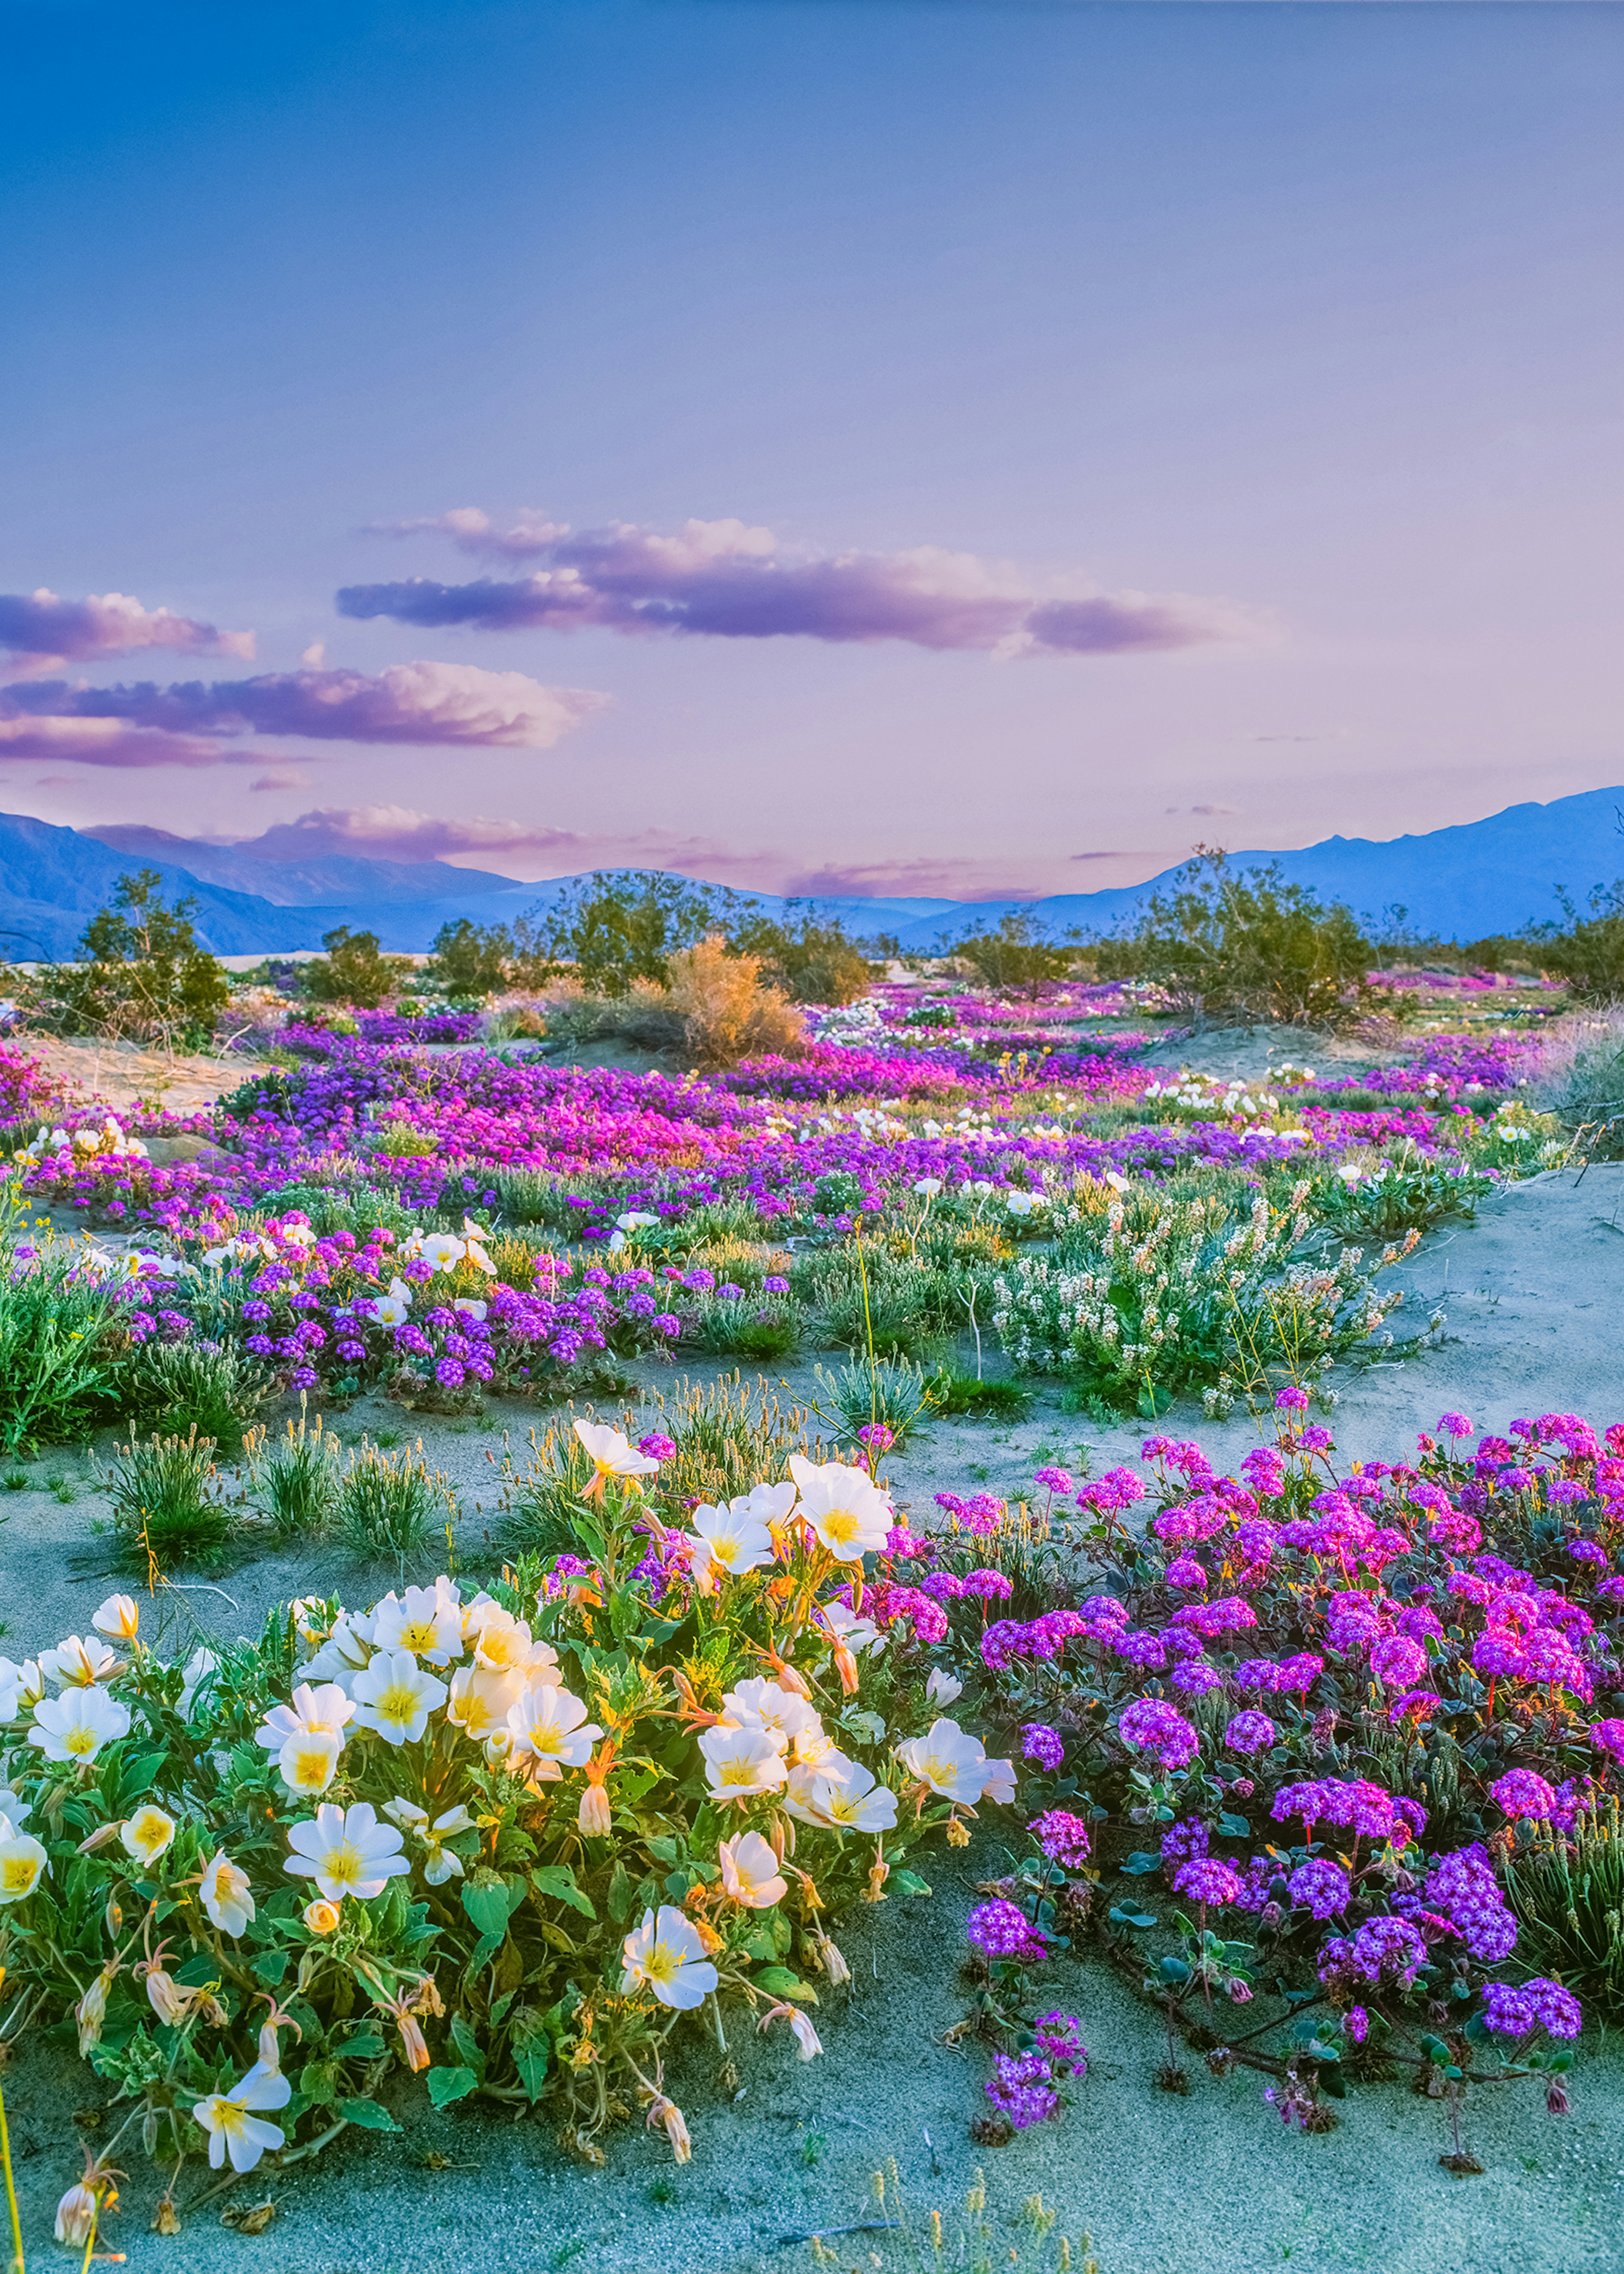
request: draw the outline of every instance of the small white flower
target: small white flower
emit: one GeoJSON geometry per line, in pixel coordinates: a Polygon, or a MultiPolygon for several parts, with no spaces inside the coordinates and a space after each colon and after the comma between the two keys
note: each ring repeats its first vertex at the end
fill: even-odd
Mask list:
{"type": "Polygon", "coordinates": [[[623,1996],[647,1987],[659,2003],[678,2010],[693,2010],[718,1984],[718,1969],[705,1959],[703,1942],[693,1923],[677,1908],[662,1905],[657,1916],[652,1908],[645,1912],[641,1926],[626,1935],[623,1944],[624,1972],[620,1987],[623,1996]]]}
{"type": "Polygon", "coordinates": [[[424,1235],[413,1243],[418,1254],[438,1273],[452,1271],[467,1254],[467,1242],[450,1234],[437,1232],[424,1235]]]}
{"type": "Polygon", "coordinates": [[[988,1760],[982,1763],[983,1781],[981,1797],[1002,1804],[1012,1803],[1016,1796],[1016,1775],[1012,1762],[1007,1759],[988,1760]]]}
{"type": "Polygon", "coordinates": [[[506,1736],[508,1715],[526,1685],[522,1671],[497,1672],[476,1666],[458,1669],[452,1677],[447,1708],[447,1720],[463,1729],[468,1737],[482,1742],[500,1730],[506,1736]]]}
{"type": "Polygon", "coordinates": [[[815,1464],[799,1454],[791,1456],[789,1465],[799,1491],[799,1514],[810,1525],[819,1541],[840,1562],[859,1562],[865,1553],[883,1548],[894,1518],[891,1504],[865,1472],[839,1463],[815,1464]]]}
{"type": "Polygon", "coordinates": [[[964,1684],[962,1681],[940,1668],[934,1668],[927,1683],[925,1693],[928,1701],[933,1705],[944,1706],[951,1704],[962,1694],[964,1684]]]}
{"type": "Polygon", "coordinates": [[[218,1670],[221,1661],[216,1653],[200,1646],[189,1658],[183,1670],[183,1685],[177,1709],[183,1721],[188,1720],[199,1692],[218,1670]]]}
{"type": "Polygon", "coordinates": [[[281,2127],[263,2121],[250,2111],[282,2109],[291,2097],[292,2085],[280,2069],[269,2069],[261,2062],[256,2062],[229,2094],[215,2094],[195,2105],[192,2112],[199,2125],[210,2135],[209,2158],[211,2167],[219,2170],[229,2157],[233,2171],[243,2174],[255,2168],[265,2150],[282,2149],[286,2138],[281,2127]]]}
{"type": "Polygon", "coordinates": [[[475,1820],[465,1807],[460,1804],[431,1820],[427,1810],[399,1797],[387,1805],[384,1813],[425,1844],[428,1853],[423,1871],[426,1883],[436,1886],[453,1878],[463,1876],[464,1867],[459,1855],[441,1844],[453,1836],[473,1828],[475,1820]]]}
{"type": "Polygon", "coordinates": [[[290,1705],[273,1707],[255,1733],[255,1742],[266,1751],[280,1752],[292,1736],[312,1734],[331,1734],[339,1737],[355,1714],[354,1702],[336,1683],[327,1683],[317,1687],[303,1683],[293,1690],[290,1705]]]}
{"type": "Polygon", "coordinates": [[[363,1672],[352,1677],[350,1687],[355,1699],[356,1725],[372,1730],[393,1745],[416,1742],[425,1734],[430,1712],[446,1699],[448,1686],[419,1665],[409,1651],[390,1652],[380,1649],[363,1672]]]}
{"type": "Polygon", "coordinates": [[[139,1809],[120,1828],[119,1841],[130,1857],[148,1866],[158,1861],[172,1845],[177,1827],[174,1819],[155,1805],[148,1804],[139,1809]]]}
{"type": "Polygon", "coordinates": [[[375,1643],[375,1622],[372,1615],[341,1611],[324,1643],[312,1656],[304,1670],[312,1683],[341,1683],[366,1666],[375,1643]]]}
{"type": "Polygon", "coordinates": [[[462,1652],[463,1641],[460,1591],[442,1574],[431,1588],[410,1586],[399,1599],[393,1592],[376,1606],[372,1614],[375,1643],[380,1650],[407,1651],[433,1665],[443,1667],[462,1652]]]}
{"type": "Polygon", "coordinates": [[[41,1653],[39,1663],[42,1675],[64,1685],[89,1686],[115,1669],[117,1662],[113,1653],[100,1642],[71,1635],[54,1649],[41,1653]]]}
{"type": "Polygon", "coordinates": [[[689,1536],[695,1574],[700,1575],[711,1565],[735,1576],[773,1562],[773,1540],[765,1524],[754,1519],[748,1514],[748,1502],[741,1498],[724,1509],[701,1503],[693,1512],[694,1532],[689,1536]]]}
{"type": "Polygon", "coordinates": [[[483,1322],[488,1315],[488,1306],[485,1301],[468,1297],[457,1297],[453,1299],[452,1309],[462,1315],[483,1322]]]}
{"type": "Polygon", "coordinates": [[[301,1728],[287,1738],[278,1753],[279,1771],[289,1790],[295,1793],[314,1795],[326,1790],[335,1774],[344,1743],[340,1732],[301,1728]]]}
{"type": "Polygon", "coordinates": [[[784,1806],[792,1816],[823,1828],[876,1834],[893,1828],[898,1821],[898,1797],[889,1788],[880,1786],[868,1768],[835,1751],[809,1768],[796,1767],[791,1773],[784,1806]]]}
{"type": "Polygon", "coordinates": [[[746,1801],[759,1794],[775,1789],[785,1781],[787,1772],[777,1739],[763,1728],[733,1728],[723,1726],[707,1728],[700,1734],[699,1744],[710,1791],[719,1801],[746,1801]]]}
{"type": "Polygon", "coordinates": [[[634,1448],[622,1432],[613,1427],[577,1419],[574,1426],[575,1434],[594,1463],[595,1475],[588,1492],[600,1494],[611,1476],[632,1480],[658,1472],[659,1463],[634,1448]]]}
{"type": "Polygon", "coordinates": [[[0,1906],[21,1901],[32,1893],[48,1863],[47,1851],[41,1843],[31,1835],[11,1833],[0,1840],[0,1906]]]}
{"type": "Polygon", "coordinates": [[[778,1860],[771,1846],[756,1832],[748,1832],[719,1844],[718,1856],[724,1888],[728,1899],[748,1909],[765,1909],[780,1901],[788,1890],[779,1870],[778,1860]]]}
{"type": "Polygon", "coordinates": [[[290,1854],[283,1868],[290,1874],[313,1878],[321,1894],[335,1903],[350,1895],[364,1901],[380,1894],[388,1879],[409,1871],[398,1830],[380,1825],[371,1803],[357,1803],[346,1810],[323,1803],[313,1818],[294,1824],[289,1834],[290,1854]]]}
{"type": "Polygon", "coordinates": [[[782,1752],[803,1730],[822,1730],[818,1715],[808,1700],[765,1677],[754,1677],[739,1683],[720,1701],[726,1726],[764,1728],[782,1752]]]}
{"type": "Polygon", "coordinates": [[[536,1765],[533,1773],[542,1781],[558,1781],[562,1766],[581,1767],[590,1759],[594,1741],[604,1734],[599,1726],[586,1721],[586,1704],[560,1686],[539,1683],[527,1689],[510,1709],[507,1721],[514,1754],[532,1757],[536,1765]]]}
{"type": "Polygon", "coordinates": [[[412,1299],[412,1290],[399,1276],[393,1277],[386,1293],[365,1299],[357,1299],[357,1309],[370,1302],[372,1318],[379,1324],[396,1328],[405,1322],[412,1299]]]}
{"type": "Polygon", "coordinates": [[[207,1913],[215,1928],[236,1938],[240,1936],[257,1914],[247,1874],[229,1861],[223,1850],[217,1850],[205,1869],[198,1893],[207,1913]]]}
{"type": "Polygon", "coordinates": [[[125,1736],[132,1722],[128,1708],[99,1687],[70,1689],[56,1698],[41,1698],[34,1709],[35,1716],[27,1742],[42,1751],[48,1760],[83,1766],[94,1760],[102,1745],[125,1736]]]}
{"type": "Polygon", "coordinates": [[[97,1631],[115,1640],[128,1641],[136,1638],[139,1622],[139,1609],[133,1599],[126,1595],[116,1594],[109,1597],[94,1615],[92,1623],[97,1631]]]}

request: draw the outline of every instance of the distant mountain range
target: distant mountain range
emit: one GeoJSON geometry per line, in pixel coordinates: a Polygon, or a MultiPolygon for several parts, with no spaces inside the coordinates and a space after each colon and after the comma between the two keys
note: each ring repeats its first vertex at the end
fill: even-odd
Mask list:
{"type": "MultiPolygon", "coordinates": [[[[64,960],[72,956],[86,921],[109,902],[119,877],[141,865],[158,869],[167,892],[195,899],[199,935],[216,954],[247,954],[320,947],[323,933],[339,925],[375,931],[387,950],[423,953],[442,924],[465,916],[482,925],[509,921],[545,905],[574,879],[528,883],[434,861],[413,863],[306,851],[296,830],[283,825],[250,841],[222,847],[132,824],[79,832],[17,815],[0,815],[0,960],[64,960]]],[[[1234,853],[1237,868],[1278,863],[1286,877],[1376,922],[1401,905],[1411,927],[1450,939],[1515,931],[1559,914],[1559,887],[1582,900],[1592,887],[1624,876],[1624,787],[1512,808],[1482,821],[1385,841],[1335,837],[1301,851],[1234,853]]],[[[906,949],[927,949],[1022,908],[1050,930],[1109,930],[1174,870],[1139,885],[1039,900],[964,903],[946,900],[820,896],[816,906],[861,937],[892,934],[906,949]]],[[[784,905],[773,895],[758,895],[769,909],[784,905]]]]}

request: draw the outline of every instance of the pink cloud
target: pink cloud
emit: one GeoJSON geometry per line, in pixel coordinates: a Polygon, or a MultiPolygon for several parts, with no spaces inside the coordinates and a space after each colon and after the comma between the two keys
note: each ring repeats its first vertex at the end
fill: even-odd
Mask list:
{"type": "Polygon", "coordinates": [[[1070,577],[1045,593],[1011,567],[929,546],[893,553],[822,554],[781,543],[770,530],[733,520],[689,521],[673,536],[626,523],[578,532],[534,516],[504,533],[472,508],[393,526],[392,534],[439,531],[467,552],[545,561],[527,577],[447,584],[425,578],[342,588],[336,597],[340,614],[364,620],[384,616],[425,628],[462,624],[479,629],[607,628],[632,635],[680,634],[742,638],[801,636],[838,644],[897,640],[929,649],[983,651],[1000,658],[1179,650],[1207,643],[1257,637],[1261,623],[1229,603],[1187,596],[1097,591],[1070,577]]]}
{"type": "Polygon", "coordinates": [[[492,673],[468,665],[418,662],[388,667],[374,677],[354,671],[309,669],[229,682],[144,683],[102,688],[42,681],[0,692],[0,755],[70,757],[104,766],[263,762],[231,753],[200,737],[267,734],[365,743],[545,749],[610,699],[591,690],[546,687],[517,672],[492,673]]]}
{"type": "Polygon", "coordinates": [[[588,841],[569,832],[507,820],[472,817],[453,819],[428,816],[405,806],[380,805],[312,809],[252,840],[255,851],[268,859],[297,860],[321,854],[345,853],[408,861],[440,859],[449,855],[519,853],[548,855],[578,853],[588,841]]]}
{"type": "Polygon", "coordinates": [[[9,652],[8,671],[21,677],[59,667],[66,660],[86,660],[147,648],[231,655],[248,662],[255,657],[253,633],[224,631],[165,609],[147,610],[135,599],[115,592],[76,601],[64,599],[42,586],[30,595],[0,595],[0,649],[9,652]]]}
{"type": "Polygon", "coordinates": [[[250,792],[259,793],[308,789],[314,786],[314,777],[300,767],[292,765],[273,767],[255,778],[248,786],[250,792]]]}

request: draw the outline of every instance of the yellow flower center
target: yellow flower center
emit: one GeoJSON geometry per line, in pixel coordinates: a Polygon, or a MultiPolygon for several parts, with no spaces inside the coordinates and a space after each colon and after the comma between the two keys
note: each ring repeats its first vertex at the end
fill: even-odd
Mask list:
{"type": "Polygon", "coordinates": [[[831,1543],[840,1546],[849,1546],[857,1537],[860,1530],[859,1520],[852,1510],[843,1509],[829,1510],[823,1518],[823,1529],[831,1543]]]}
{"type": "Polygon", "coordinates": [[[398,1647],[416,1653],[428,1652],[437,1647],[437,1628],[432,1621],[416,1621],[402,1625],[398,1647]]]}
{"type": "Polygon", "coordinates": [[[344,1841],[335,1846],[321,1861],[323,1877],[352,1888],[365,1879],[365,1865],[362,1858],[351,1842],[344,1841]]]}
{"type": "Polygon", "coordinates": [[[729,1759],[721,1763],[718,1773],[718,1781],[721,1786],[748,1787],[756,1783],[756,1763],[748,1759],[729,1759]]]}
{"type": "Polygon", "coordinates": [[[0,1884],[9,1897],[28,1893],[37,1877],[39,1866],[35,1858],[28,1856],[6,1857],[0,1864],[0,1884]]]}
{"type": "Polygon", "coordinates": [[[414,1685],[402,1682],[393,1683],[380,1693],[376,1702],[375,1710],[380,1720],[403,1725],[411,1722],[418,1710],[418,1694],[414,1685]]]}
{"type": "Polygon", "coordinates": [[[716,1534],[711,1537],[710,1550],[714,1559],[726,1564],[731,1564],[737,1560],[741,1552],[741,1541],[737,1534],[716,1534]]]}
{"type": "Polygon", "coordinates": [[[332,1764],[330,1752],[325,1745],[314,1744],[297,1751],[295,1755],[290,1783],[296,1789],[324,1789],[330,1777],[332,1764]]]}
{"type": "Polygon", "coordinates": [[[77,1724],[69,1728],[63,1739],[64,1751],[77,1757],[89,1757],[94,1754],[99,1742],[96,1731],[87,1725],[77,1724]]]}
{"type": "Polygon", "coordinates": [[[643,1970],[649,1982],[670,1985],[680,1969],[681,1962],[666,1945],[656,1942],[643,1962],[643,1970]]]}

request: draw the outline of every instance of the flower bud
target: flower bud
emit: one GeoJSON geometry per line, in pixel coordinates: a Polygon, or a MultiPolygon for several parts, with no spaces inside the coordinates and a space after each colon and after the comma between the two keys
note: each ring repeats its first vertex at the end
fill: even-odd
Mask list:
{"type": "Polygon", "coordinates": [[[577,1826],[583,1837],[607,1837],[612,1830],[612,1817],[609,1798],[605,1788],[601,1784],[590,1783],[583,1790],[577,1813],[577,1826]]]}
{"type": "Polygon", "coordinates": [[[86,2057],[100,2040],[105,2018],[108,1995],[114,1970],[109,1967],[102,1969],[80,2000],[76,2011],[80,2057],[86,2057]]]}
{"type": "Polygon", "coordinates": [[[310,1902],[303,1912],[304,1923],[312,1933],[325,1936],[335,1931],[339,1924],[341,1914],[338,1906],[325,1899],[319,1898],[310,1902]]]}
{"type": "Polygon", "coordinates": [[[856,1659],[846,1643],[836,1643],[833,1654],[835,1665],[839,1674],[844,1692],[847,1695],[856,1694],[859,1687],[859,1675],[856,1659]]]}
{"type": "Polygon", "coordinates": [[[81,2180],[69,2188],[61,2198],[56,2210],[54,2230],[56,2238],[59,2242],[75,2247],[85,2244],[89,2239],[98,2211],[97,2196],[89,2186],[81,2180]]]}
{"type": "Polygon", "coordinates": [[[268,2019],[262,2024],[259,2036],[259,2059],[261,2065],[268,2070],[274,2072],[280,2069],[280,2053],[276,2024],[274,2019],[268,2019]]]}

